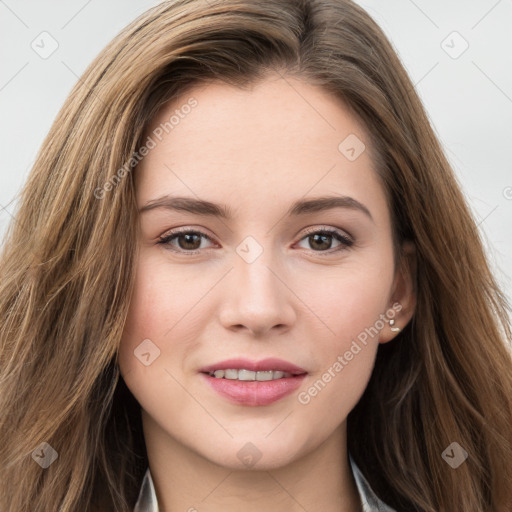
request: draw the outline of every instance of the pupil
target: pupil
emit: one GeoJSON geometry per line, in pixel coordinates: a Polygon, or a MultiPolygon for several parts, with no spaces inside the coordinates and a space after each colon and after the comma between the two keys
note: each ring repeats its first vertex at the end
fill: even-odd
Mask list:
{"type": "Polygon", "coordinates": [[[193,237],[199,238],[197,234],[183,234],[185,235],[181,235],[180,240],[184,239],[186,240],[185,244],[179,243],[180,247],[184,249],[195,249],[197,248],[194,243],[192,240],[193,237]],[[189,247],[191,243],[192,247],[189,247]]]}
{"type": "Polygon", "coordinates": [[[326,239],[330,238],[331,235],[327,235],[315,234],[316,235],[312,235],[314,242],[312,245],[316,244],[318,240],[318,238],[322,238],[324,241],[323,247],[319,247],[325,249],[331,248],[329,247],[330,243],[325,242],[326,239]]]}

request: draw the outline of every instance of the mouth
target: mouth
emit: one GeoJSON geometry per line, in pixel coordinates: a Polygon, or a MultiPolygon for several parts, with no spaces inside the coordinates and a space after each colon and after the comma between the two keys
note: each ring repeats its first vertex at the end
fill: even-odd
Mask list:
{"type": "Polygon", "coordinates": [[[301,375],[305,375],[306,372],[294,373],[285,372],[280,370],[257,371],[253,371],[245,369],[221,369],[208,372],[202,372],[216,379],[222,379],[244,381],[259,381],[259,382],[276,380],[296,377],[301,375]]]}
{"type": "Polygon", "coordinates": [[[272,380],[275,373],[278,378],[293,376],[307,373],[306,370],[288,361],[276,358],[268,358],[258,361],[254,361],[243,358],[236,358],[218,362],[200,369],[200,372],[209,374],[219,378],[223,378],[245,380],[272,380]],[[272,371],[272,376],[269,375],[272,371]]]}
{"type": "Polygon", "coordinates": [[[268,405],[289,395],[300,386],[307,374],[305,370],[286,361],[271,358],[257,362],[239,359],[234,359],[217,363],[201,369],[200,373],[211,388],[223,397],[239,405],[252,406],[259,406],[268,405]]]}

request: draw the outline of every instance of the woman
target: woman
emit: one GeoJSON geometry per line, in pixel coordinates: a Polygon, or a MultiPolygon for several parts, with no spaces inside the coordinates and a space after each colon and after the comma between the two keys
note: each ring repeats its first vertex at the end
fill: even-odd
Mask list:
{"type": "Polygon", "coordinates": [[[348,1],[273,1],[264,3],[186,0],[160,3],[125,29],[93,62],[70,95],[50,131],[26,185],[2,255],[0,304],[1,332],[1,509],[27,511],[283,510],[510,511],[512,504],[512,385],[509,308],[490,271],[474,221],[409,78],[381,30],[361,8],[348,1]]]}

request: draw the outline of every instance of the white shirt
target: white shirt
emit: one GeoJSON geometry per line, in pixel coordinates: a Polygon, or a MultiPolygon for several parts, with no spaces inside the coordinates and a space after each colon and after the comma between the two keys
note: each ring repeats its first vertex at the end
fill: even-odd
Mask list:
{"type": "MultiPolygon", "coordinates": [[[[385,504],[377,497],[353,460],[349,457],[351,467],[361,500],[363,512],[397,512],[385,504]]],[[[158,503],[149,467],[146,472],[142,483],[137,502],[135,506],[134,512],[159,512],[158,503]]]]}

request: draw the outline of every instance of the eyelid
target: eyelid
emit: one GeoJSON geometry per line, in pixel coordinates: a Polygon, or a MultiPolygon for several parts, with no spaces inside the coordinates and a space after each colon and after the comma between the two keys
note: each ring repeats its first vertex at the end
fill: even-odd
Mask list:
{"type": "Polygon", "coordinates": [[[319,226],[318,225],[307,228],[297,243],[299,243],[304,239],[313,234],[318,233],[327,233],[340,243],[338,247],[323,251],[315,251],[311,249],[306,251],[310,254],[312,253],[316,256],[327,257],[339,254],[351,248],[355,243],[355,238],[346,231],[339,228],[328,226],[319,226]]]}
{"type": "Polygon", "coordinates": [[[326,225],[322,226],[316,225],[314,226],[305,228],[304,234],[301,240],[305,236],[309,234],[318,232],[318,231],[322,232],[323,231],[331,233],[336,233],[342,236],[353,243],[356,239],[350,234],[346,230],[332,226],[326,225]]]}
{"type": "Polygon", "coordinates": [[[174,228],[168,230],[158,237],[158,239],[162,239],[172,235],[184,232],[185,233],[194,232],[202,235],[209,239],[213,240],[213,237],[207,233],[206,229],[202,227],[195,227],[192,225],[188,225],[184,226],[181,226],[174,228]]]}
{"type": "Polygon", "coordinates": [[[161,244],[168,247],[168,249],[176,253],[181,254],[187,254],[191,255],[198,254],[202,251],[208,250],[210,248],[204,249],[200,249],[192,251],[188,251],[171,248],[170,241],[173,238],[181,233],[189,233],[196,234],[202,237],[207,239],[212,242],[216,243],[213,237],[204,231],[204,228],[196,228],[189,226],[183,226],[174,228],[167,231],[157,238],[157,244],[161,244]],[[166,242],[167,238],[169,241],[166,242]]]}
{"type": "MultiPolygon", "coordinates": [[[[344,230],[330,226],[315,225],[304,229],[301,236],[296,243],[299,243],[309,235],[317,233],[326,233],[334,237],[342,246],[324,251],[305,250],[316,255],[324,255],[326,256],[341,252],[342,250],[350,248],[355,242],[354,237],[344,230]]],[[[195,255],[210,249],[185,250],[175,249],[171,247],[170,241],[175,237],[181,233],[191,233],[207,239],[212,242],[216,243],[213,237],[202,230],[205,228],[195,228],[191,226],[181,226],[167,231],[159,237],[157,243],[166,246],[175,253],[186,255],[195,255]]]]}

